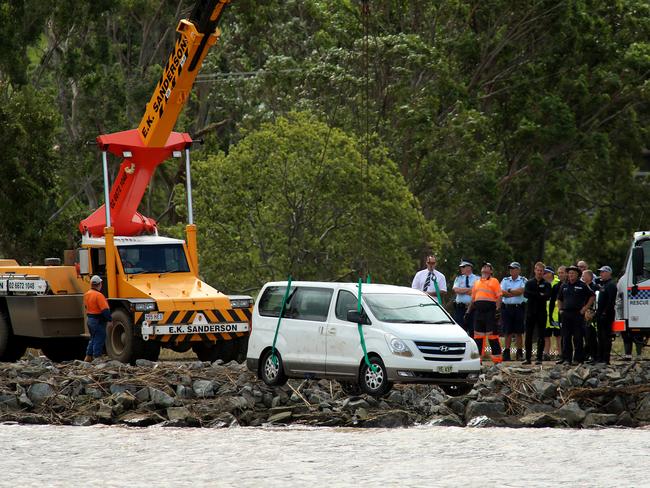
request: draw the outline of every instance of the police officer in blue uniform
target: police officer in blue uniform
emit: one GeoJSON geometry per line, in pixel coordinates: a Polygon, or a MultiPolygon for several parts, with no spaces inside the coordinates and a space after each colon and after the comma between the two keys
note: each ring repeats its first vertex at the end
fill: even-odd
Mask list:
{"type": "Polygon", "coordinates": [[[456,295],[454,303],[454,320],[467,332],[470,337],[473,337],[474,327],[474,312],[467,313],[471,300],[471,292],[475,282],[481,278],[473,273],[473,263],[468,260],[461,260],[459,265],[460,273],[455,279],[453,285],[453,290],[456,295]]]}
{"type": "Polygon", "coordinates": [[[560,318],[562,334],[562,357],[556,364],[581,364],[584,360],[584,339],[585,313],[593,303],[595,299],[595,293],[583,282],[579,280],[580,270],[577,266],[567,267],[568,281],[560,287],[557,302],[560,313],[560,318]]]}
{"type": "Polygon", "coordinates": [[[501,288],[503,292],[502,299],[503,306],[501,316],[503,327],[503,333],[505,337],[505,345],[503,355],[503,361],[511,361],[510,349],[513,335],[514,336],[517,349],[516,352],[516,359],[521,360],[523,355],[522,346],[522,338],[525,330],[524,293],[526,278],[520,275],[521,270],[521,266],[519,262],[511,262],[509,267],[510,276],[504,278],[501,282],[501,288]]]}

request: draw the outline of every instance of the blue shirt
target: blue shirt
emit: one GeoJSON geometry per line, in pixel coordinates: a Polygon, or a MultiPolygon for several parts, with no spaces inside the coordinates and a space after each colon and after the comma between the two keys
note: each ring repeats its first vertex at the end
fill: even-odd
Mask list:
{"type": "MultiPolygon", "coordinates": [[[[466,275],[458,275],[454,281],[453,288],[472,288],[475,282],[481,278],[475,274],[471,274],[467,276],[468,280],[466,280],[466,275]],[[467,285],[467,281],[469,281],[469,285],[467,285]]],[[[455,302],[461,304],[470,304],[471,300],[471,291],[467,294],[456,294],[455,302]]]]}
{"type": "MultiPolygon", "coordinates": [[[[515,289],[524,288],[526,283],[526,278],[521,275],[515,280],[510,276],[503,278],[501,285],[501,289],[504,291],[509,291],[515,289]]],[[[523,293],[521,295],[514,297],[502,297],[502,302],[509,305],[520,304],[524,303],[525,299],[523,293]]]]}

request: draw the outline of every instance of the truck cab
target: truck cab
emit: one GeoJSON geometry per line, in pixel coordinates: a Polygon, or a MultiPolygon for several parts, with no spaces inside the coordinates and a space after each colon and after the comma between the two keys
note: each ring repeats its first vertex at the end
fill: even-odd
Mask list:
{"type": "Polygon", "coordinates": [[[107,283],[114,280],[110,294],[108,285],[103,291],[107,294],[114,321],[107,331],[106,351],[112,358],[125,362],[133,362],[139,358],[156,360],[162,347],[179,352],[194,351],[201,360],[241,360],[245,357],[250,324],[252,298],[248,296],[227,296],[200,280],[189,250],[184,240],[154,235],[128,236],[115,236],[108,240],[104,236],[96,237],[85,235],[82,240],[82,248],[79,253],[80,271],[82,275],[97,274],[107,283]],[[107,264],[113,256],[115,277],[107,276],[107,264]],[[107,245],[112,247],[111,252],[106,252],[107,245]]]}
{"type": "Polygon", "coordinates": [[[626,258],[624,271],[618,282],[616,309],[616,319],[614,325],[614,332],[620,332],[627,331],[638,337],[646,338],[650,336],[650,231],[635,232],[626,258]]]}

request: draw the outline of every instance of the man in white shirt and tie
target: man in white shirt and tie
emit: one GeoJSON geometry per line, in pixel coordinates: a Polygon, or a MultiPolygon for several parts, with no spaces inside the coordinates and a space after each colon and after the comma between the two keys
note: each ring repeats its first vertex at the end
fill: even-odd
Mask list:
{"type": "Polygon", "coordinates": [[[426,261],[427,268],[417,272],[414,277],[412,284],[412,288],[424,291],[437,300],[436,284],[441,297],[447,292],[446,279],[444,275],[435,269],[437,262],[436,255],[428,255],[426,261]]]}

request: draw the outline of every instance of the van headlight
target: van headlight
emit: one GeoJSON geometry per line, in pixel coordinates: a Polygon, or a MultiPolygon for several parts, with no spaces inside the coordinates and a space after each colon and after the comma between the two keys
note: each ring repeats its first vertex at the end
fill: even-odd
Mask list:
{"type": "Polygon", "coordinates": [[[410,357],[413,355],[411,351],[404,341],[392,335],[388,335],[386,338],[389,348],[393,354],[406,357],[410,357]]]}
{"type": "Polygon", "coordinates": [[[472,340],[467,343],[467,349],[469,350],[471,359],[478,359],[480,356],[478,349],[478,348],[475,341],[472,340]]]}

